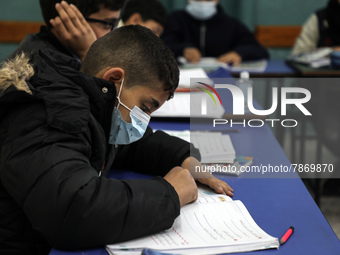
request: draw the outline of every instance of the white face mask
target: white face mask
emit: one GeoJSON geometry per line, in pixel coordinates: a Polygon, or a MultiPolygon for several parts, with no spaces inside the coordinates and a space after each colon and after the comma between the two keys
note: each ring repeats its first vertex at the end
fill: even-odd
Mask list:
{"type": "Polygon", "coordinates": [[[209,1],[209,2],[190,1],[186,7],[186,11],[195,18],[201,20],[207,20],[214,16],[217,12],[217,9],[216,4],[217,3],[209,1]]]}
{"type": "Polygon", "coordinates": [[[134,142],[142,138],[147,128],[148,124],[150,120],[150,116],[144,112],[136,105],[132,110],[120,101],[120,96],[122,88],[124,82],[124,78],[120,87],[119,93],[117,97],[118,101],[118,105],[114,108],[112,116],[112,120],[110,136],[109,141],[110,144],[120,145],[129,144],[134,142]],[[118,108],[121,104],[125,108],[130,111],[131,124],[124,121],[118,108]]]}

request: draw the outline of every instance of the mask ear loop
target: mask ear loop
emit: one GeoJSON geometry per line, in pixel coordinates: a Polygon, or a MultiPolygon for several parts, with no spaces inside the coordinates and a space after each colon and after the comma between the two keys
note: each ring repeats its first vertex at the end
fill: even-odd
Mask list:
{"type": "Polygon", "coordinates": [[[117,109],[118,109],[120,105],[121,105],[127,109],[131,112],[132,110],[124,104],[121,102],[120,97],[121,91],[123,86],[124,80],[124,79],[123,77],[119,92],[117,97],[118,101],[117,109]]]}
{"type": "Polygon", "coordinates": [[[119,108],[120,104],[122,104],[120,100],[120,96],[122,89],[124,81],[124,79],[123,77],[121,84],[118,94],[118,96],[116,97],[118,100],[117,110],[119,108]]]}

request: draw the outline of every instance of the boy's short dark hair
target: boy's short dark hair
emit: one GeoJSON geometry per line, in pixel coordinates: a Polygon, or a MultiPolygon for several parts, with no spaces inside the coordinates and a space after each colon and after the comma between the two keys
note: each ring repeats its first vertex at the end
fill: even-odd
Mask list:
{"type": "Polygon", "coordinates": [[[167,12],[163,5],[158,1],[156,0],[130,0],[126,5],[123,12],[122,17],[123,22],[125,22],[135,13],[139,13],[141,16],[143,21],[145,22],[148,20],[153,20],[157,22],[165,28],[167,24],[167,12]]]}
{"type": "MultiPolygon", "coordinates": [[[[125,3],[125,0],[66,0],[67,3],[75,5],[83,15],[84,17],[88,17],[90,15],[99,11],[102,6],[111,10],[116,11],[122,9],[125,3]]],[[[49,22],[52,18],[53,19],[59,15],[55,8],[56,3],[60,3],[62,1],[60,0],[39,0],[42,13],[42,15],[47,26],[51,28],[51,26],[49,22]]]]}
{"type": "Polygon", "coordinates": [[[176,60],[171,50],[149,29],[139,25],[129,25],[116,29],[95,41],[90,48],[82,64],[81,72],[94,76],[103,70],[109,67],[121,67],[125,72],[126,87],[130,87],[138,85],[154,87],[155,82],[161,82],[165,91],[169,91],[170,94],[169,99],[172,97],[174,92],[178,85],[179,79],[179,72],[176,60]]]}

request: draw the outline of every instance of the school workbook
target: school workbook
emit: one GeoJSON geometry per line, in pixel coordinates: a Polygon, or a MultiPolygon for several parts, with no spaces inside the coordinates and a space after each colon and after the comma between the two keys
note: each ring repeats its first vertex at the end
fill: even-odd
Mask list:
{"type": "Polygon", "coordinates": [[[205,188],[199,187],[197,201],[181,208],[181,214],[175,221],[172,227],[159,233],[142,238],[126,242],[109,245],[106,248],[109,254],[141,254],[141,251],[146,248],[166,253],[177,254],[214,254],[251,251],[275,248],[279,248],[279,243],[278,238],[270,236],[257,225],[243,203],[238,200],[233,201],[230,197],[223,195],[213,193],[205,188]]]}
{"type": "Polygon", "coordinates": [[[236,155],[232,142],[229,135],[222,134],[221,132],[190,131],[189,130],[181,131],[176,131],[162,130],[170,135],[178,137],[188,142],[190,142],[200,151],[201,157],[201,163],[233,163],[235,159],[236,155]]]}

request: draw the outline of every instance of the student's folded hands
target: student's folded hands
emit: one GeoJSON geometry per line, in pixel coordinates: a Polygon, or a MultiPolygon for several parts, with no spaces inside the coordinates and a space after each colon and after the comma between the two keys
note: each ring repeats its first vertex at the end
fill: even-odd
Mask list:
{"type": "Polygon", "coordinates": [[[230,51],[232,52],[229,52],[220,56],[218,59],[219,62],[221,62],[234,65],[235,66],[239,65],[241,63],[242,59],[240,55],[236,52],[234,51],[230,51]]]}
{"type": "Polygon", "coordinates": [[[196,48],[192,47],[188,47],[184,49],[183,55],[186,60],[190,63],[196,63],[201,59],[201,55],[200,51],[196,48]]]}

